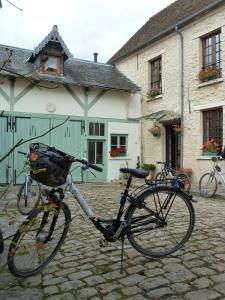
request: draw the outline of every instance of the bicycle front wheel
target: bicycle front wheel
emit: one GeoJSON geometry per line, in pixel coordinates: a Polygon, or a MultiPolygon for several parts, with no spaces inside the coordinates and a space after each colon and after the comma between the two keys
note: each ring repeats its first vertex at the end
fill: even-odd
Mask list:
{"type": "Polygon", "coordinates": [[[177,175],[176,178],[181,181],[180,184],[180,186],[181,190],[189,194],[190,193],[191,183],[189,177],[185,174],[181,173],[177,175]]]}
{"type": "Polygon", "coordinates": [[[33,208],[39,204],[41,197],[41,187],[39,183],[35,181],[30,178],[27,183],[27,185],[26,186],[26,182],[22,185],[17,195],[17,207],[21,214],[24,215],[28,215],[33,208]]]}
{"type": "Polygon", "coordinates": [[[129,241],[134,248],[141,253],[147,256],[156,257],[162,257],[170,254],[181,248],[190,237],[194,227],[195,218],[193,206],[186,193],[174,188],[164,186],[156,189],[149,190],[143,193],[138,200],[141,205],[141,209],[133,205],[130,206],[127,213],[127,220],[129,228],[127,236],[129,241]]]}
{"type": "Polygon", "coordinates": [[[206,173],[200,178],[199,185],[199,191],[201,196],[209,198],[214,196],[217,190],[217,180],[214,174],[212,173],[206,173]]]}
{"type": "Polygon", "coordinates": [[[71,215],[68,206],[63,202],[61,208],[57,208],[52,204],[39,207],[34,209],[27,218],[27,220],[22,223],[15,234],[9,248],[8,257],[8,265],[10,272],[17,276],[22,277],[32,276],[40,271],[54,258],[65,239],[68,231],[71,220],[71,215]]]}

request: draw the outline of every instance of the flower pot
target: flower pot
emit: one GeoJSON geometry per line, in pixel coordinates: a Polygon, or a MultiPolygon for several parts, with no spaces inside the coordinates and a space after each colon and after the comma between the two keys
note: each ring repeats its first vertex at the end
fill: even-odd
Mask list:
{"type": "Polygon", "coordinates": [[[203,156],[216,156],[216,152],[205,151],[204,153],[203,151],[203,156]]]}

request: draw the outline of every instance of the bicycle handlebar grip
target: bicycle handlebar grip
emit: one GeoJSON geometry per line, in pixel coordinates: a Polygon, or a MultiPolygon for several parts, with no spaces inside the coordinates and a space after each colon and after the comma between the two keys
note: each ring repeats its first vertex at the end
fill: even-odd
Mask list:
{"type": "Polygon", "coordinates": [[[27,153],[20,151],[18,151],[18,153],[23,155],[27,156],[27,153]]]}
{"type": "Polygon", "coordinates": [[[90,163],[88,163],[89,167],[96,170],[100,172],[104,171],[103,170],[102,168],[90,163]]]}

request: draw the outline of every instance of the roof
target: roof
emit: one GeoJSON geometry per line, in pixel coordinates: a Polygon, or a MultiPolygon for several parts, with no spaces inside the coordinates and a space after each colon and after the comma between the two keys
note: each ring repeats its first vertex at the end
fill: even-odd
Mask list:
{"type": "Polygon", "coordinates": [[[43,75],[38,72],[34,63],[28,62],[28,59],[33,52],[32,50],[2,45],[0,45],[0,62],[5,62],[8,58],[10,53],[12,53],[10,57],[10,62],[4,66],[3,70],[0,66],[0,74],[17,77],[21,75],[29,80],[33,80],[51,82],[58,84],[78,85],[85,87],[96,87],[104,89],[113,89],[128,92],[134,92],[140,88],[130,80],[115,67],[109,64],[98,63],[76,59],[69,57],[64,63],[64,71],[63,76],[43,75]]]}
{"type": "Polygon", "coordinates": [[[109,63],[113,63],[132,54],[141,49],[147,46],[165,36],[175,31],[175,27],[177,26],[180,28],[186,25],[192,21],[198,16],[210,10],[215,8],[220,5],[225,3],[225,0],[177,0],[170,5],[153,16],[123,45],[121,49],[113,55],[109,61],[109,63]]]}
{"type": "Polygon", "coordinates": [[[42,41],[37,47],[35,47],[33,52],[28,60],[28,61],[33,62],[35,58],[45,47],[49,42],[56,42],[60,44],[63,50],[63,54],[67,60],[68,57],[72,57],[72,55],[66,45],[59,33],[57,25],[54,25],[51,31],[50,32],[42,41]]]}
{"type": "Polygon", "coordinates": [[[146,119],[155,120],[159,122],[160,123],[168,123],[174,121],[179,121],[180,119],[180,114],[176,112],[169,110],[160,110],[162,111],[158,111],[144,117],[146,119]]]}

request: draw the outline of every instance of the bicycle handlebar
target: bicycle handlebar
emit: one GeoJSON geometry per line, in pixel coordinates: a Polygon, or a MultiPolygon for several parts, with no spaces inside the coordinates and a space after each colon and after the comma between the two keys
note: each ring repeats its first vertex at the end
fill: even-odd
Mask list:
{"type": "Polygon", "coordinates": [[[25,156],[27,156],[27,153],[20,151],[18,151],[16,152],[25,156]]]}
{"type": "Polygon", "coordinates": [[[87,160],[83,159],[74,159],[74,161],[76,161],[86,165],[86,166],[91,168],[99,172],[102,172],[103,170],[102,168],[93,164],[88,162],[87,160]]]}

